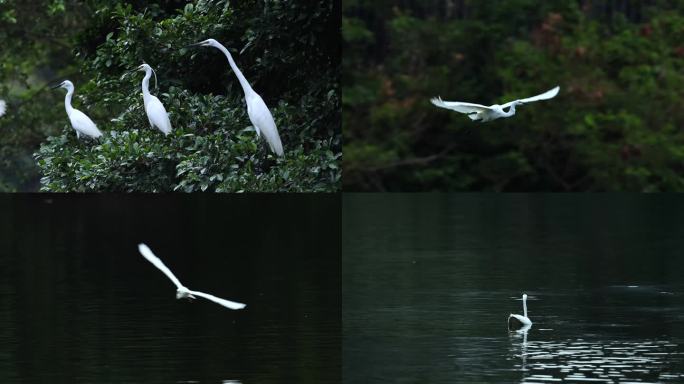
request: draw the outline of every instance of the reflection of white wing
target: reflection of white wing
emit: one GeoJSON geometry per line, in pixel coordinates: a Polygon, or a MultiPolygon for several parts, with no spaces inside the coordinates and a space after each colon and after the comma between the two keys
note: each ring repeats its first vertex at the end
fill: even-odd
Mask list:
{"type": "Polygon", "coordinates": [[[226,307],[235,310],[244,308],[246,305],[241,303],[233,302],[228,300],[222,299],[212,295],[201,292],[195,291],[189,291],[191,294],[205,298],[226,307]]]}
{"type": "Polygon", "coordinates": [[[482,105],[464,102],[452,102],[444,101],[440,98],[431,98],[431,103],[438,107],[453,110],[462,113],[468,114],[492,110],[492,108],[482,105]]]}
{"type": "Polygon", "coordinates": [[[0,100],[0,117],[2,117],[6,112],[6,102],[4,100],[0,100]]]}
{"type": "Polygon", "coordinates": [[[560,87],[558,86],[544,93],[528,98],[516,100],[510,102],[503,105],[502,106],[504,109],[510,106],[517,101],[523,103],[528,103],[543,100],[547,100],[555,97],[559,93],[560,87]]]}
{"type": "Polygon", "coordinates": [[[158,257],[153,254],[149,247],[142,243],[138,245],[139,251],[142,255],[144,257],[165,274],[179,289],[182,285],[178,279],[175,276],[164,264],[158,257]]]}

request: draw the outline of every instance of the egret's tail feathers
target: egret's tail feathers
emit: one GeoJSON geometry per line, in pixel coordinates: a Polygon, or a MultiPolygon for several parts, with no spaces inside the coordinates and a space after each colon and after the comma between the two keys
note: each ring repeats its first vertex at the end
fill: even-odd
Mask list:
{"type": "Polygon", "coordinates": [[[166,136],[167,136],[171,133],[172,129],[171,125],[170,120],[167,116],[164,122],[161,124],[156,125],[159,130],[166,136]]]}
{"type": "Polygon", "coordinates": [[[284,151],[280,140],[279,137],[277,141],[272,147],[271,145],[271,149],[277,156],[281,156],[281,158],[284,154],[284,151]]]}
{"type": "Polygon", "coordinates": [[[167,136],[171,133],[172,129],[171,122],[170,124],[170,120],[167,115],[167,117],[165,123],[162,127],[158,128],[165,134],[163,135],[167,136]]]}
{"type": "Polygon", "coordinates": [[[284,152],[281,140],[277,131],[272,135],[266,135],[266,131],[265,133],[264,131],[266,140],[267,141],[272,152],[276,154],[278,156],[283,156],[284,152]]]}

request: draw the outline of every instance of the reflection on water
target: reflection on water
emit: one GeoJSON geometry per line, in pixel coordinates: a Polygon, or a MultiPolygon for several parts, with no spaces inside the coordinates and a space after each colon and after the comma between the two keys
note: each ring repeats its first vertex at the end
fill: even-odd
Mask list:
{"type": "Polygon", "coordinates": [[[463,195],[448,196],[412,195],[373,196],[357,195],[345,197],[343,248],[343,349],[345,382],[462,383],[632,382],[684,382],[684,277],[684,226],[674,224],[684,220],[684,198],[666,197],[666,201],[635,196],[592,197],[499,195],[486,197],[463,195]],[[534,324],[525,332],[507,332],[508,314],[522,314],[521,293],[528,293],[528,315],[534,324]]]}
{"type": "Polygon", "coordinates": [[[662,340],[618,341],[585,340],[581,339],[554,341],[528,341],[525,333],[523,340],[512,344],[513,356],[520,358],[520,363],[515,366],[523,372],[523,383],[561,381],[603,382],[610,383],[614,382],[671,381],[679,381],[684,379],[684,374],[671,372],[670,361],[682,358],[681,348],[676,344],[662,340]]]}

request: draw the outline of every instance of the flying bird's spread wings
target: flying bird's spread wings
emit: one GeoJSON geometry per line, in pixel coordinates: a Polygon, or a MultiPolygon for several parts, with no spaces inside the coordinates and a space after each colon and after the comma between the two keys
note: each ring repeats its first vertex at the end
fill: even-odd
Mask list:
{"type": "Polygon", "coordinates": [[[510,106],[516,102],[524,103],[528,103],[537,101],[546,100],[553,98],[559,93],[560,87],[558,86],[544,93],[531,97],[512,101],[503,105],[502,104],[502,108],[506,108],[510,106]]]}
{"type": "Polygon", "coordinates": [[[464,102],[456,102],[443,101],[440,97],[431,99],[431,103],[438,107],[453,110],[462,113],[467,114],[476,113],[484,111],[491,110],[491,108],[483,105],[464,102]]]}
{"type": "Polygon", "coordinates": [[[142,243],[138,245],[140,254],[160,270],[179,288],[184,286],[180,282],[170,270],[165,265],[146,245],[142,243]]]}
{"type": "Polygon", "coordinates": [[[247,305],[240,303],[234,302],[217,297],[210,294],[205,293],[196,291],[190,291],[189,292],[194,295],[199,296],[212,301],[225,307],[236,310],[244,308],[247,305]]]}

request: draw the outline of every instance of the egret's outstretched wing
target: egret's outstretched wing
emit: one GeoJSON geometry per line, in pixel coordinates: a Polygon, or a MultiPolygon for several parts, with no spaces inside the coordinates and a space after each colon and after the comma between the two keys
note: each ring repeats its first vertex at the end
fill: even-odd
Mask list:
{"type": "Polygon", "coordinates": [[[0,117],[2,117],[6,112],[6,102],[4,100],[0,100],[0,117]]]}
{"type": "Polygon", "coordinates": [[[432,98],[431,103],[438,107],[453,110],[461,113],[468,114],[491,110],[492,108],[483,105],[464,102],[455,102],[443,101],[440,96],[437,98],[432,98]]]}
{"type": "Polygon", "coordinates": [[[558,86],[544,93],[528,98],[516,100],[510,102],[503,105],[502,106],[504,109],[510,106],[517,101],[523,103],[528,103],[543,100],[547,100],[555,97],[559,93],[560,87],[558,86]]]}
{"type": "Polygon", "coordinates": [[[139,251],[142,255],[144,257],[165,274],[179,289],[182,285],[178,279],[175,276],[164,264],[157,256],[153,254],[149,247],[142,243],[138,245],[139,251]]]}
{"type": "Polygon", "coordinates": [[[188,291],[195,296],[199,296],[212,301],[225,307],[236,310],[246,307],[246,305],[241,303],[234,302],[213,296],[213,295],[197,291],[192,291],[188,291]]]}
{"type": "Polygon", "coordinates": [[[160,100],[155,96],[151,95],[149,100],[145,108],[150,122],[166,135],[170,133],[172,129],[170,121],[168,114],[160,100]]]}

